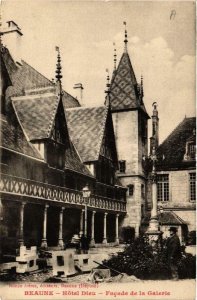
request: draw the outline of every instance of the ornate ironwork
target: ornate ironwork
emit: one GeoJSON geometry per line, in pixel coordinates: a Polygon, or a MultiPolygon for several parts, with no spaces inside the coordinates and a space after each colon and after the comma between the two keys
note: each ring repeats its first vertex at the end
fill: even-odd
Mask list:
{"type": "MultiPolygon", "coordinates": [[[[27,197],[31,199],[38,199],[59,202],[71,205],[78,205],[83,207],[85,205],[84,200],[81,192],[63,187],[52,185],[45,183],[22,178],[1,173],[0,180],[0,192],[3,194],[7,194],[14,195],[23,196],[27,197]]],[[[126,212],[126,202],[117,199],[113,199],[96,195],[90,195],[88,206],[92,208],[97,208],[103,210],[126,212]]]]}

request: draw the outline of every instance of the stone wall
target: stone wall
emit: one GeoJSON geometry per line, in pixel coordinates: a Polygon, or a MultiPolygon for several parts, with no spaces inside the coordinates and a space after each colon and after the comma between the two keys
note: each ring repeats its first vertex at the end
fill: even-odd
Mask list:
{"type": "Polygon", "coordinates": [[[132,196],[127,193],[127,214],[122,224],[122,227],[126,227],[129,226],[135,229],[135,234],[138,235],[139,233],[139,228],[141,223],[142,205],[145,206],[145,191],[143,196],[142,193],[142,185],[144,185],[144,192],[146,189],[146,183],[142,167],[142,156],[147,154],[147,140],[142,140],[142,126],[141,121],[142,115],[139,115],[139,110],[132,110],[134,111],[117,112],[112,114],[115,135],[118,154],[118,160],[126,160],[126,168],[125,173],[117,173],[123,186],[134,185],[134,192],[132,196]]]}
{"type": "Polygon", "coordinates": [[[126,160],[126,174],[138,174],[138,132],[137,128],[138,124],[138,112],[136,111],[125,111],[127,112],[122,112],[112,113],[116,142],[118,154],[118,160],[126,160]]]}
{"type": "MultiPolygon", "coordinates": [[[[195,211],[196,207],[196,203],[190,201],[190,192],[189,177],[189,173],[194,172],[194,170],[178,170],[176,171],[172,171],[158,172],[158,174],[169,174],[169,201],[163,202],[162,203],[163,208],[169,211],[169,210],[172,211],[183,220],[188,224],[188,231],[195,230],[196,226],[195,211]]],[[[151,206],[151,191],[150,184],[149,182],[148,193],[148,203],[149,209],[151,206]]],[[[159,206],[160,202],[158,202],[159,206]]]]}

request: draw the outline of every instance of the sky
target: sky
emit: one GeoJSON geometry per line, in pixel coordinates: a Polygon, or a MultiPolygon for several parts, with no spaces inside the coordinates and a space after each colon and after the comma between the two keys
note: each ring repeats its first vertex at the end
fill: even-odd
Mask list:
{"type": "MultiPolygon", "coordinates": [[[[190,1],[65,1],[40,1],[0,0],[2,9],[2,20],[3,26],[7,20],[14,20],[22,30],[21,53],[23,59],[51,80],[55,76],[56,56],[55,46],[59,46],[62,60],[63,88],[75,97],[74,83],[82,83],[84,87],[83,103],[88,106],[103,105],[105,96],[104,92],[106,84],[106,68],[112,73],[113,69],[113,54],[114,48],[113,44],[115,41],[118,62],[124,50],[124,29],[123,22],[127,21],[128,43],[128,50],[137,80],[143,75],[144,81],[144,100],[146,108],[150,116],[152,115],[152,103],[156,101],[158,105],[160,124],[160,143],[164,140],[185,116],[190,117],[195,115],[195,2],[190,1]]],[[[149,121],[149,132],[151,135],[151,121],[149,121]]]]}

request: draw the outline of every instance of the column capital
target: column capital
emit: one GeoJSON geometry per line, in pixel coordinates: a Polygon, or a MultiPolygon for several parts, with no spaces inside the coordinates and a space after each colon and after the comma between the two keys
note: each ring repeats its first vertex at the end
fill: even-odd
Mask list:
{"type": "Polygon", "coordinates": [[[108,212],[106,212],[105,211],[104,216],[107,216],[108,214],[108,212]]]}
{"type": "Polygon", "coordinates": [[[92,214],[96,214],[96,211],[92,211],[92,214]]]}
{"type": "Polygon", "coordinates": [[[116,217],[119,217],[119,214],[116,214],[116,217]]]}
{"type": "Polygon", "coordinates": [[[60,210],[60,211],[64,211],[65,209],[65,207],[61,207],[60,210]]]}
{"type": "Polygon", "coordinates": [[[84,213],[85,209],[82,209],[81,212],[84,213]]]}
{"type": "Polygon", "coordinates": [[[49,206],[48,204],[45,204],[45,208],[46,210],[50,207],[49,206]]]}
{"type": "Polygon", "coordinates": [[[22,201],[21,203],[21,207],[22,205],[24,207],[27,203],[24,201],[22,201]]]}

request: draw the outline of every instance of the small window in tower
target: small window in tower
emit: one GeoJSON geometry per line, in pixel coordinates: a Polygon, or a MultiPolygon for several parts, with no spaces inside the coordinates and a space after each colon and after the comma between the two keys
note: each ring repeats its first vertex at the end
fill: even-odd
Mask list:
{"type": "Polygon", "coordinates": [[[144,184],[141,184],[141,195],[144,199],[145,195],[145,188],[144,184]]]}
{"type": "Polygon", "coordinates": [[[126,167],[126,161],[124,160],[120,160],[119,163],[119,170],[121,173],[125,173],[126,167]]]}
{"type": "Polygon", "coordinates": [[[134,192],[134,186],[135,185],[131,184],[127,186],[128,188],[128,192],[129,196],[133,196],[134,192]]]}
{"type": "Polygon", "coordinates": [[[145,120],[142,120],[141,127],[142,125],[141,129],[142,127],[142,138],[145,139],[147,138],[147,124],[145,120]]]}

